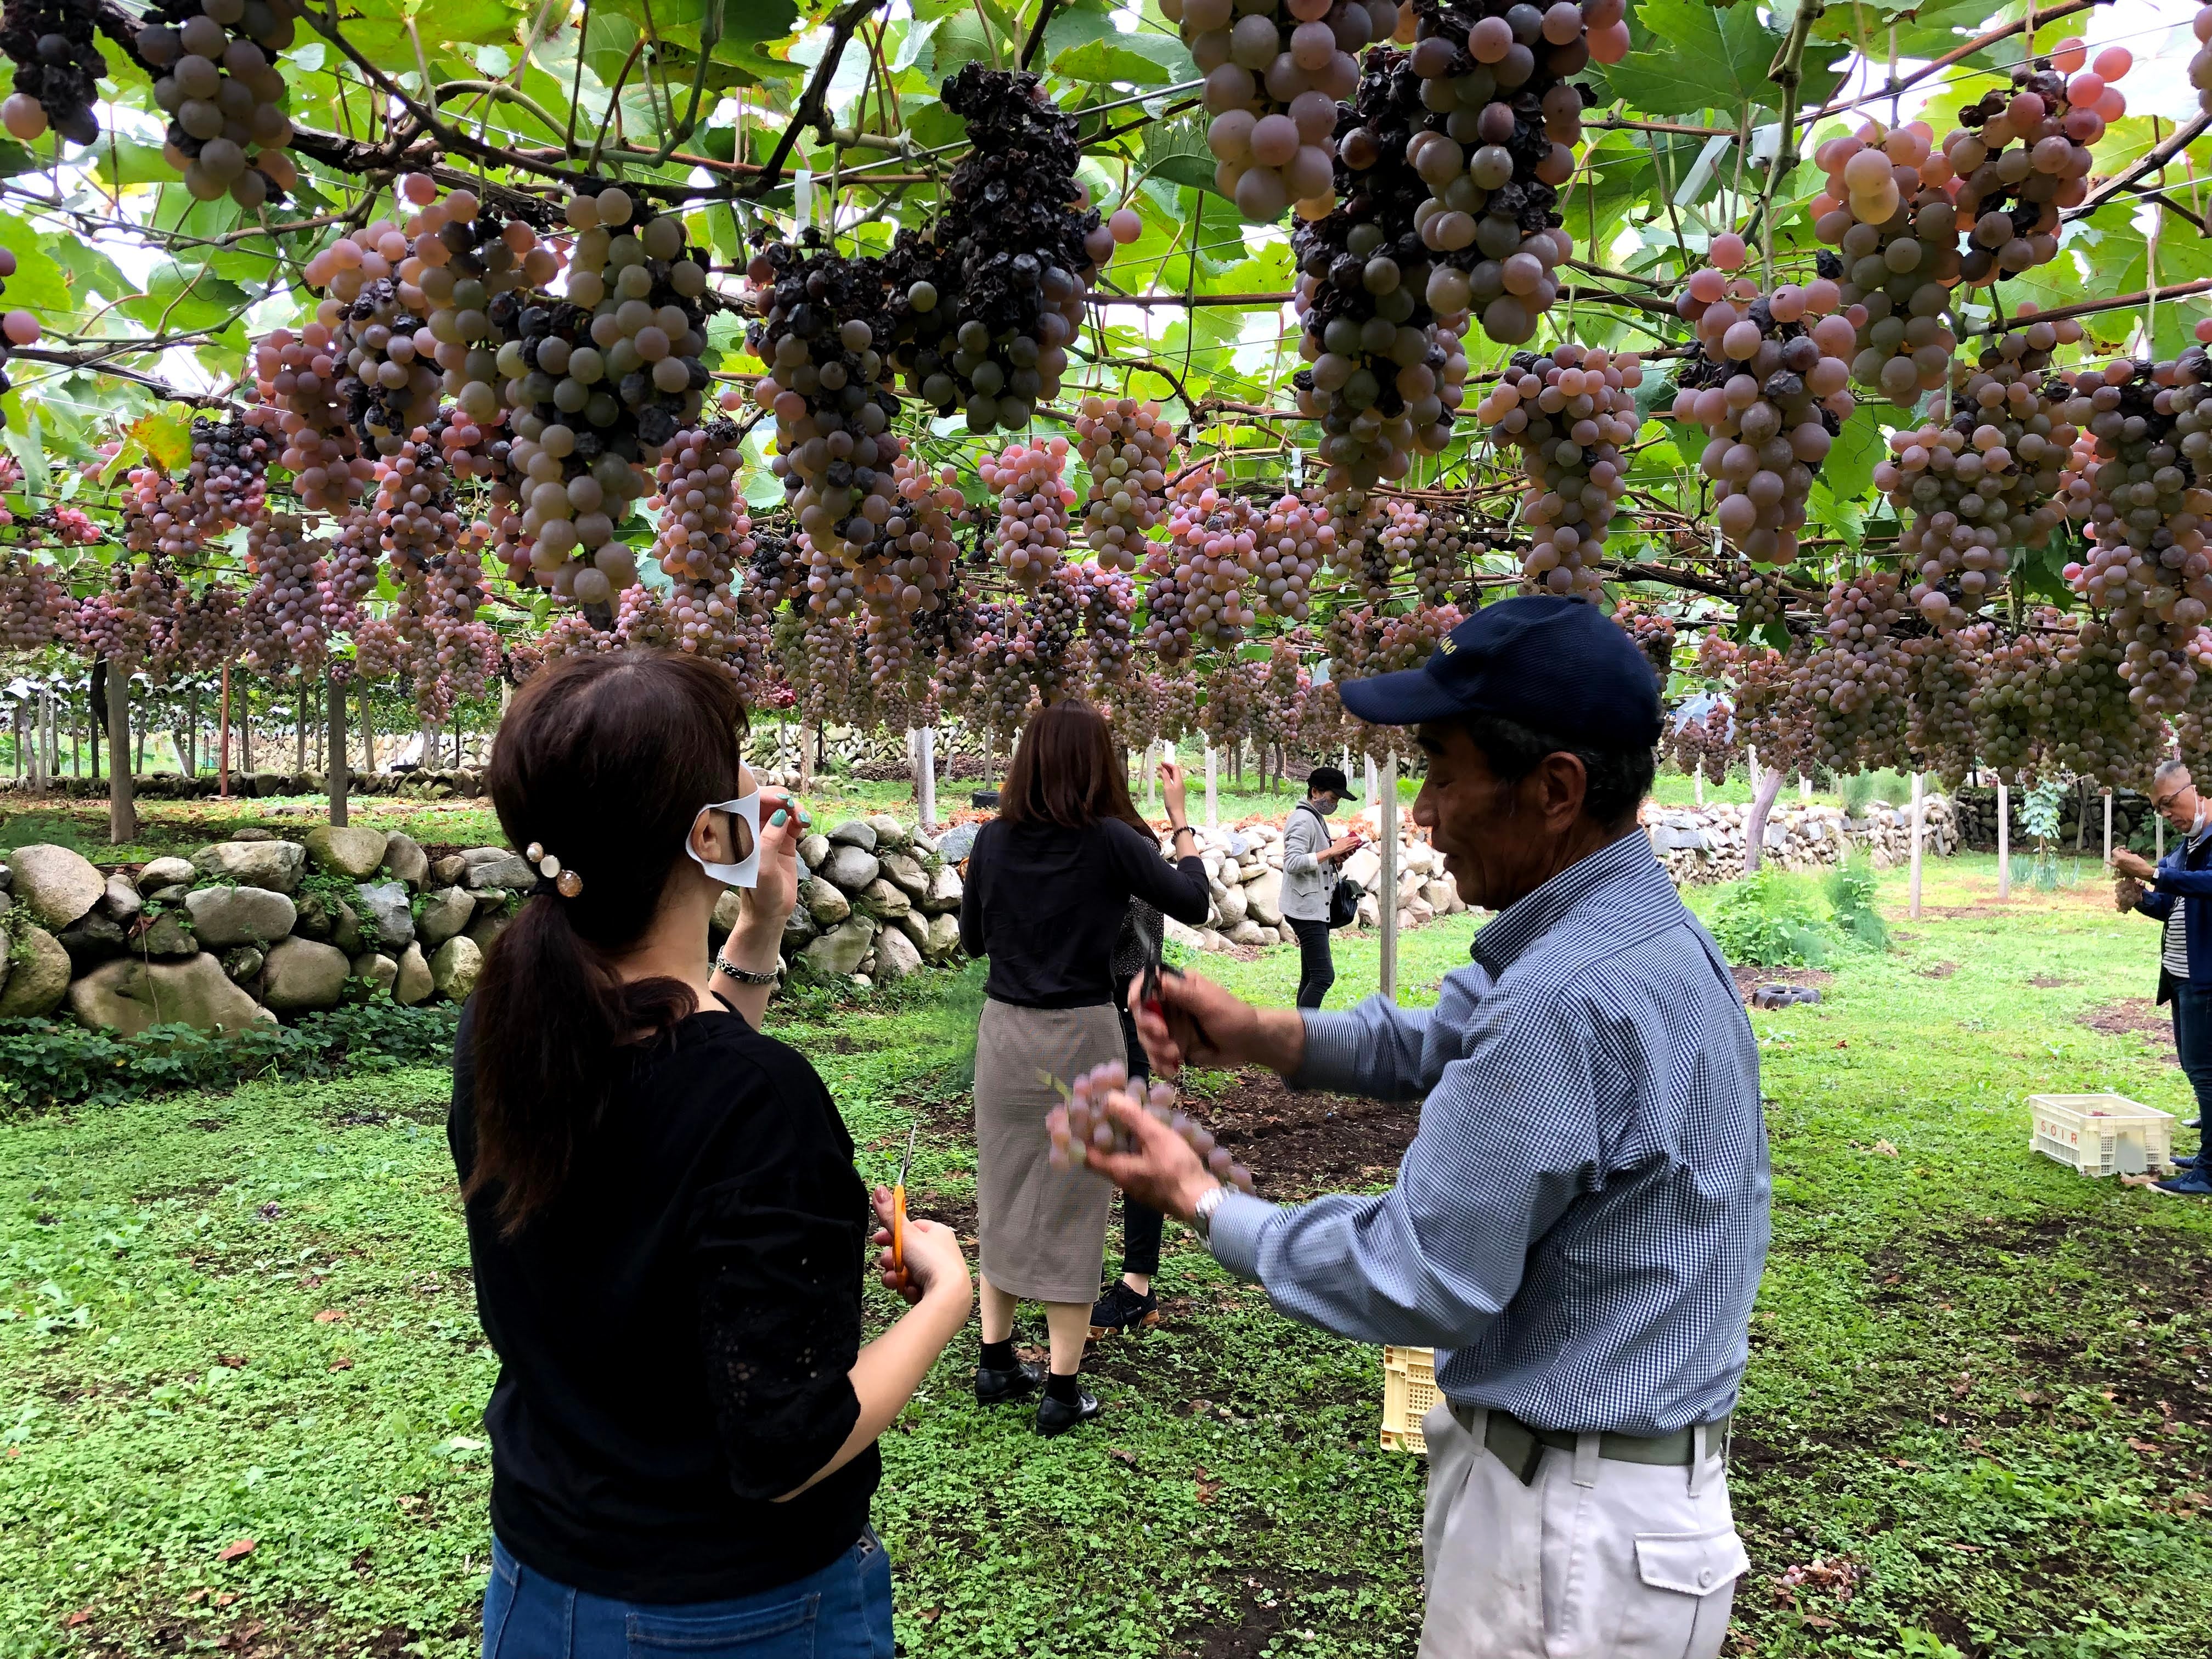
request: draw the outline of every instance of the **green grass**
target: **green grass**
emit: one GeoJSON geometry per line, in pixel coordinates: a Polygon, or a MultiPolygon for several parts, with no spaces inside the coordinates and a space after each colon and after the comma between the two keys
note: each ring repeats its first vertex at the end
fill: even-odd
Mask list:
{"type": "MultiPolygon", "coordinates": [[[[1931,864],[1925,916],[1905,917],[1901,872],[1881,878],[1895,951],[1838,953],[1823,1005],[1756,1014],[1776,1166],[1775,1240],[1756,1319],[1733,1487],[1753,1568],[1739,1591],[1734,1654],[2004,1657],[2212,1655],[2212,1487],[2203,1425],[2212,1421],[2212,1210],[2074,1174],[2025,1151],[2028,1092],[2110,1088],[2179,1112],[2186,1090],[2156,1042],[2083,1022],[2153,988],[2155,932],[2086,885],[1995,901],[1991,860],[1931,864]]],[[[488,1540],[481,1411],[495,1369],[477,1328],[441,1123],[445,1076],[420,1069],[363,1080],[269,1085],[0,1124],[0,1656],[270,1650],[295,1656],[471,1654],[488,1540]]],[[[973,1339],[961,1340],[888,1438],[877,1517],[897,1562],[901,1641],[916,1656],[1291,1653],[1406,1655],[1417,1624],[1421,1463],[1376,1448],[1380,1374],[1373,1352],[1282,1322],[1172,1230],[1161,1288],[1188,1306],[1158,1334],[1105,1350],[1092,1371],[1108,1413],[1095,1431],[1041,1443],[1019,1412],[980,1415],[963,1396],[973,1339]]],[[[886,1172],[923,1106],[915,1188],[953,1211],[972,1194],[973,1147],[942,1072],[958,1059],[960,1024],[913,985],[872,1000],[810,994],[778,1019],[831,1082],[871,1176],[886,1172]]],[[[1411,935],[1401,971],[1411,1002],[1463,957],[1473,924],[1462,916],[1411,935]]],[[[1296,951],[1202,964],[1244,994],[1288,1001],[1296,951]]],[[[1340,950],[1337,1005],[1373,982],[1373,944],[1340,950]]]]}

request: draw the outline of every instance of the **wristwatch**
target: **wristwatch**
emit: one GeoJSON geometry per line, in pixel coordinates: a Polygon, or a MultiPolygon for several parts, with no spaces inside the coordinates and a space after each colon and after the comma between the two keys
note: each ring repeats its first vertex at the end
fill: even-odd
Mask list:
{"type": "Polygon", "coordinates": [[[1229,1188],[1224,1185],[1216,1185],[1200,1196],[1195,1204],[1192,1218],[1193,1227],[1202,1239],[1210,1242],[1211,1220],[1229,1195],[1229,1188]]]}

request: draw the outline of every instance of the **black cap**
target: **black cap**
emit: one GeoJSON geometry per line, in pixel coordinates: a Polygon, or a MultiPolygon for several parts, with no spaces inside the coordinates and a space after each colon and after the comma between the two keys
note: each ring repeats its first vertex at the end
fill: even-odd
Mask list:
{"type": "Polygon", "coordinates": [[[1307,781],[1309,793],[1330,793],[1344,799],[1358,799],[1358,796],[1350,789],[1346,774],[1339,768],[1324,766],[1311,771],[1307,781]]]}
{"type": "Polygon", "coordinates": [[[1375,725],[1409,726],[1478,712],[1498,715],[1555,738],[1604,748],[1656,744],[1662,731],[1661,705],[1651,666],[1625,631],[1589,602],[1546,595],[1510,598],[1485,608],[1452,630],[1424,667],[1340,683],[1340,702],[1354,717],[1375,725]]]}

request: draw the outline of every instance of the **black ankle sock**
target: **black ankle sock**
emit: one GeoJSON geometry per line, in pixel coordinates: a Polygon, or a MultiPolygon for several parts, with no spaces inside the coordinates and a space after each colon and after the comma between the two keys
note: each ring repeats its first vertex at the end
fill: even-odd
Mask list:
{"type": "Polygon", "coordinates": [[[1056,1373],[1048,1373],[1044,1391],[1046,1396],[1065,1405],[1073,1407],[1079,1404],[1079,1373],[1063,1375],[1056,1373]]]}
{"type": "Polygon", "coordinates": [[[1014,1369],[1017,1364],[1012,1340],[1009,1339],[999,1342],[981,1341],[980,1364],[983,1369],[1003,1371],[1014,1369]]]}

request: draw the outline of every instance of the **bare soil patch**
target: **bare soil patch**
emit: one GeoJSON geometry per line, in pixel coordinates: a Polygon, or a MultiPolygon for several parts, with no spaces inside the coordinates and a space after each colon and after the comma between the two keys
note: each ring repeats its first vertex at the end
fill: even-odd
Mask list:
{"type": "Polygon", "coordinates": [[[2169,1049],[2174,1046],[2170,1017],[2151,998],[2124,998],[2092,1009],[2082,1016],[2078,1023],[2103,1034],[2137,1036],[2169,1049]]]}
{"type": "Polygon", "coordinates": [[[1915,970],[1919,975],[1934,979],[1948,979],[1956,972],[1959,963],[1950,961],[1946,961],[1915,970]]]}
{"type": "Polygon", "coordinates": [[[1825,990],[1833,982],[1833,975],[1826,970],[1806,968],[1772,968],[1750,964],[1733,965],[1730,969],[1740,998],[1747,1003],[1758,987],[1769,984],[1784,984],[1795,987],[1818,987],[1825,990]]]}
{"type": "Polygon", "coordinates": [[[2055,988],[2070,985],[2078,981],[2065,977],[2039,974],[2029,977],[2026,983],[2036,988],[2055,988]]]}
{"type": "Polygon", "coordinates": [[[1240,1072],[1221,1094],[1192,1098],[1193,1113],[1252,1170],[1260,1194],[1273,1200],[1300,1200],[1324,1191],[1384,1186],[1395,1179],[1399,1162],[1419,1127],[1418,1103],[1382,1103],[1330,1094],[1292,1092],[1272,1072],[1240,1072]]]}

